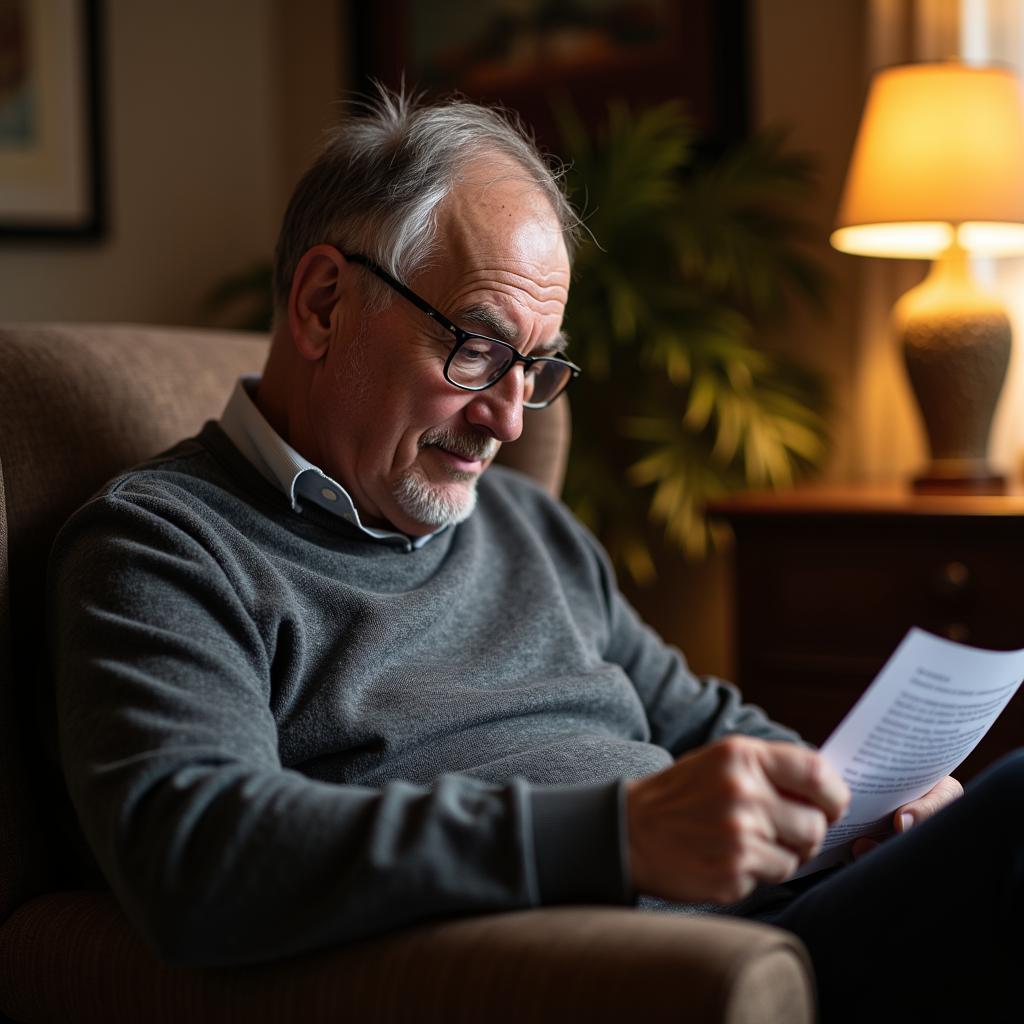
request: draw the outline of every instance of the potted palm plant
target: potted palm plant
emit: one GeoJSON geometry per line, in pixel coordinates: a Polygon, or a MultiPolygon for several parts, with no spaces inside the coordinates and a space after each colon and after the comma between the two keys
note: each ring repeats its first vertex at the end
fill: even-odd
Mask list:
{"type": "Polygon", "coordinates": [[[704,553],[716,535],[704,512],[708,500],[737,489],[783,485],[821,462],[827,450],[822,387],[814,375],[757,347],[758,330],[785,311],[792,298],[820,304],[825,281],[802,245],[808,232],[795,211],[813,184],[809,160],[788,152],[780,134],[762,134],[730,148],[713,160],[699,157],[691,122],[680,104],[669,103],[634,114],[623,106],[612,106],[605,126],[591,134],[568,108],[560,114],[570,194],[582,212],[586,236],[577,254],[566,319],[573,357],[587,372],[572,393],[574,437],[566,488],[566,500],[603,540],[618,565],[638,584],[652,580],[655,566],[645,522],[659,525],[668,544],[695,556],[704,553]]]}

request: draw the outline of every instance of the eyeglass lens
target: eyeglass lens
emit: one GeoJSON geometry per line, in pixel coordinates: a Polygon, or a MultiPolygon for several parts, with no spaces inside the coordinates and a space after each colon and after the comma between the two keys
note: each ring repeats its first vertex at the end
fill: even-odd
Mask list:
{"type": "MultiPolygon", "coordinates": [[[[514,359],[514,352],[504,344],[483,338],[473,337],[464,342],[449,361],[447,373],[453,384],[479,391],[489,386],[505,373],[514,359]]],[[[525,392],[524,403],[529,406],[540,406],[548,403],[565,387],[571,374],[571,368],[561,360],[542,358],[531,364],[524,373],[525,392]]]]}

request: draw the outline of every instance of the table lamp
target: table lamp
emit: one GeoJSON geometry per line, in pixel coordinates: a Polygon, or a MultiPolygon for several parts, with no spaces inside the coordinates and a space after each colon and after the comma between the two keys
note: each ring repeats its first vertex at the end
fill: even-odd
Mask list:
{"type": "Polygon", "coordinates": [[[899,299],[893,312],[912,389],[919,405],[930,448],[931,464],[912,482],[916,491],[994,493],[1005,489],[1005,480],[988,465],[988,435],[1011,353],[1011,325],[1001,301],[978,285],[971,272],[969,255],[1009,256],[1024,253],[1024,116],[1018,79],[1007,69],[950,62],[899,65],[879,71],[872,80],[858,132],[831,242],[840,251],[862,255],[935,260],[926,279],[899,299]]]}

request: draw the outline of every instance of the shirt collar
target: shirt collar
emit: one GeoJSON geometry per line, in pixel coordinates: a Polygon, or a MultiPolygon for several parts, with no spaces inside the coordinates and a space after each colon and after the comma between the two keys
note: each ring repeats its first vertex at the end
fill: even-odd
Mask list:
{"type": "Polygon", "coordinates": [[[302,515],[304,503],[310,503],[355,526],[367,536],[376,540],[393,542],[398,539],[409,551],[421,547],[441,531],[418,537],[410,537],[397,531],[378,529],[363,525],[350,494],[344,487],[298,453],[276,432],[254,403],[252,395],[261,378],[255,374],[239,378],[218,424],[242,454],[274,487],[286,495],[293,510],[302,515]]]}

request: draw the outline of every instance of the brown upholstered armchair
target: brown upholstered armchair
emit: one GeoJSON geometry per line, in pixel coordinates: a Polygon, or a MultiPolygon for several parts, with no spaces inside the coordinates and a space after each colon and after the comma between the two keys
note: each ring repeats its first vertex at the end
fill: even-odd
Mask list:
{"type": "MultiPolygon", "coordinates": [[[[218,415],[236,375],[261,366],[265,340],[251,335],[134,327],[21,325],[0,327],[0,1013],[15,1021],[178,1022],[499,1020],[548,1021],[622,1019],[800,1023],[813,1019],[812,985],[805,950],[779,930],[743,922],[595,907],[546,908],[430,924],[384,938],[275,964],[232,970],[199,970],[167,966],[143,943],[107,892],[75,889],[62,865],[64,840],[52,830],[59,790],[48,778],[34,723],[34,703],[46,694],[42,609],[47,551],[60,522],[110,475],[197,429],[203,420],[218,415]]],[[[557,490],[564,464],[567,409],[560,402],[545,416],[531,413],[530,436],[508,450],[508,460],[530,469],[538,450],[552,449],[536,474],[557,490]]]]}

